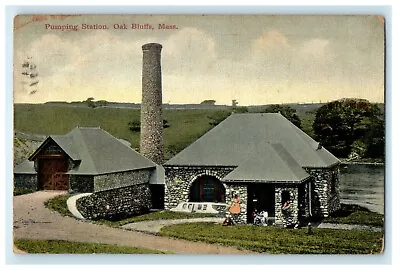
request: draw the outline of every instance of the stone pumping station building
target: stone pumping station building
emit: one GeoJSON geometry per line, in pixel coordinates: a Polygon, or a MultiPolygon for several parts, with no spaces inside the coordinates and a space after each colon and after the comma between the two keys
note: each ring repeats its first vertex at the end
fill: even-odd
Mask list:
{"type": "Polygon", "coordinates": [[[245,114],[233,114],[174,157],[164,164],[165,172],[165,207],[169,209],[174,208],[179,202],[230,202],[235,193],[241,198],[240,223],[252,222],[252,213],[255,209],[267,211],[270,217],[274,218],[276,225],[283,224],[284,220],[281,209],[284,201],[290,200],[291,220],[295,223],[312,215],[327,216],[340,207],[339,192],[339,160],[301,130],[280,114],[272,113],[249,113],[245,114]]]}

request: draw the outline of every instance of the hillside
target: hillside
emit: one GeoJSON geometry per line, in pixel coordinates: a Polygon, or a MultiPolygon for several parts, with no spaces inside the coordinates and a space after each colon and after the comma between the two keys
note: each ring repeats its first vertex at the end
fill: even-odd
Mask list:
{"type": "MultiPolygon", "coordinates": [[[[134,121],[140,121],[140,110],[136,109],[120,108],[113,108],[101,107],[97,108],[62,106],[55,106],[39,104],[15,104],[14,109],[14,131],[30,134],[40,134],[46,136],[53,134],[55,135],[64,134],[68,132],[76,126],[99,126],[114,136],[129,141],[134,149],[138,150],[140,136],[139,132],[134,132],[129,129],[129,122],[134,121]]],[[[164,110],[164,119],[168,121],[169,127],[164,129],[164,145],[165,159],[169,159],[173,156],[213,127],[210,123],[212,118],[219,118],[223,119],[229,115],[228,111],[208,110],[164,110]]]]}
{"type": "MultiPolygon", "coordinates": [[[[47,104],[14,104],[14,131],[30,134],[39,134],[45,136],[52,134],[57,135],[66,133],[77,126],[100,126],[111,134],[116,137],[130,142],[133,148],[138,150],[139,146],[140,133],[129,130],[129,122],[140,122],[140,109],[128,107],[103,107],[91,108],[83,106],[75,106],[68,104],[49,103],[47,104]]],[[[165,160],[169,159],[193,142],[214,126],[209,123],[221,121],[230,114],[230,110],[223,106],[218,109],[199,109],[195,106],[190,107],[181,105],[164,109],[164,120],[167,120],[169,127],[164,129],[164,144],[165,160]]],[[[324,104],[287,104],[297,110],[298,115],[302,121],[302,129],[308,134],[313,137],[313,132],[312,125],[315,118],[316,110],[324,104]]],[[[22,148],[17,150],[15,160],[17,161],[26,156],[36,147],[38,138],[26,138],[19,133],[19,140],[13,145],[22,148]]],[[[266,106],[248,106],[249,112],[260,112],[264,110],[266,106]]],[[[379,108],[384,109],[384,104],[379,104],[379,108]]]]}

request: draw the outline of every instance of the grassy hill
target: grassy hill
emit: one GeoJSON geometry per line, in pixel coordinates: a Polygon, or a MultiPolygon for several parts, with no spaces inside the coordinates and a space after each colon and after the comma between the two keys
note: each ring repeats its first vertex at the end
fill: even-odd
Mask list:
{"type": "MultiPolygon", "coordinates": [[[[99,126],[114,136],[129,141],[134,149],[138,150],[139,146],[140,132],[134,132],[129,129],[129,122],[140,122],[140,109],[131,108],[105,107],[90,108],[83,106],[74,106],[66,104],[52,104],[14,104],[14,131],[30,134],[51,135],[65,134],[77,126],[99,126]]],[[[229,107],[221,107],[221,109],[186,109],[182,106],[177,109],[164,109],[164,119],[168,121],[169,127],[164,129],[164,144],[165,160],[169,159],[193,142],[213,127],[210,123],[215,119],[221,120],[225,118],[230,114],[229,107]]],[[[302,129],[308,134],[313,137],[313,132],[312,125],[314,121],[316,110],[324,104],[290,104],[290,106],[296,109],[298,115],[302,121],[302,129]]],[[[266,106],[250,106],[248,112],[260,112],[264,110],[266,106]]],[[[26,146],[28,140],[22,141],[26,146]]],[[[22,152],[30,152],[25,148],[22,152]]]]}
{"type": "MultiPolygon", "coordinates": [[[[99,126],[114,136],[129,141],[133,147],[137,150],[139,146],[140,132],[134,132],[129,129],[129,122],[134,121],[140,121],[140,110],[124,108],[97,108],[62,106],[57,106],[38,104],[15,104],[14,109],[14,130],[26,133],[48,135],[53,134],[55,135],[67,133],[76,126],[99,126]]],[[[164,129],[164,144],[165,158],[169,159],[188,145],[194,141],[213,127],[210,123],[210,118],[227,117],[230,113],[226,111],[206,110],[164,110],[164,119],[168,121],[169,127],[164,129]]]]}

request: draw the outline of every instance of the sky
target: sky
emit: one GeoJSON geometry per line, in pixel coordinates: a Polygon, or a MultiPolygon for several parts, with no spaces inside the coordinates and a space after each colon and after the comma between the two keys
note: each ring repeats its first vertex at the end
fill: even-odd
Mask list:
{"type": "Polygon", "coordinates": [[[69,16],[29,15],[16,17],[14,21],[14,103],[40,103],[50,101],[82,101],[92,96],[95,100],[141,103],[142,44],[153,42],[160,43],[163,47],[161,55],[163,98],[163,103],[178,104],[199,103],[205,100],[216,100],[216,104],[231,104],[235,98],[241,106],[283,103],[325,102],[343,98],[362,98],[374,102],[384,102],[384,19],[378,16],[261,15],[75,15],[69,16]],[[24,70],[21,65],[28,57],[36,66],[38,85],[29,87],[32,80],[21,74],[24,70]],[[95,25],[104,25],[109,29],[82,29],[82,24],[95,25]],[[133,24],[138,24],[145,28],[151,25],[154,29],[131,29],[133,24]],[[158,29],[160,24],[170,25],[172,29],[158,29]],[[59,28],[77,25],[77,31],[59,28]],[[113,26],[125,24],[127,29],[117,29],[113,26]]]}

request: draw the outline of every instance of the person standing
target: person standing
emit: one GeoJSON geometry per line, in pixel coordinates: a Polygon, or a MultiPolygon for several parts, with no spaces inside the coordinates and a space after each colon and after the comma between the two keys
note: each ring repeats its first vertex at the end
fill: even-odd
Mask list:
{"type": "Polygon", "coordinates": [[[282,213],[284,217],[284,226],[285,228],[291,225],[290,219],[291,219],[290,202],[290,200],[286,200],[283,205],[282,208],[282,213]]]}
{"type": "Polygon", "coordinates": [[[235,223],[236,221],[236,224],[239,220],[239,215],[241,211],[240,207],[240,203],[241,203],[240,199],[237,194],[234,194],[234,196],[232,200],[232,203],[228,210],[228,211],[232,217],[235,223]]]}

